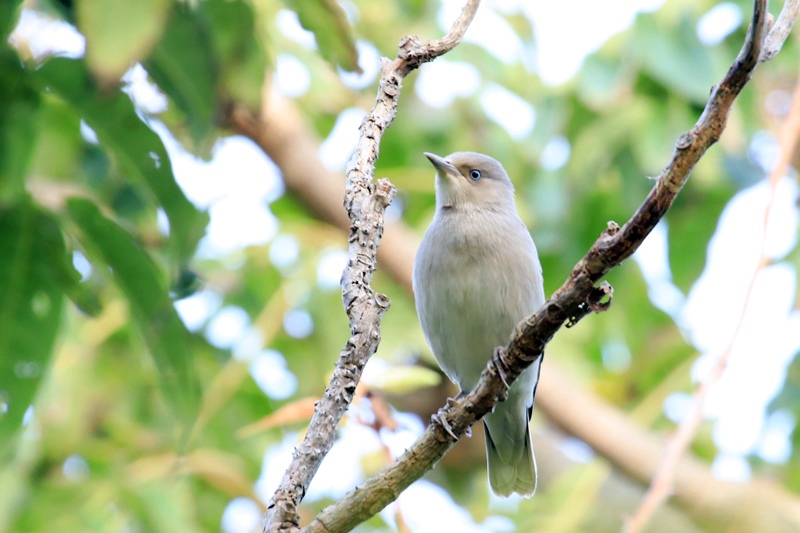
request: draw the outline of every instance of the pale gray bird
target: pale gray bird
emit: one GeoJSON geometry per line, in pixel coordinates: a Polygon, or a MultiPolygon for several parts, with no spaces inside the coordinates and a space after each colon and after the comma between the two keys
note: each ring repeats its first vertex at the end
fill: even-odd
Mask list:
{"type": "MultiPolygon", "coordinates": [[[[545,301],[541,267],[533,240],[516,211],[513,185],[501,164],[493,158],[473,152],[456,152],[445,158],[429,153],[425,154],[436,169],[436,212],[419,248],[414,266],[413,283],[417,310],[424,334],[440,366],[450,379],[464,392],[471,390],[477,382],[495,347],[507,344],[515,326],[521,319],[539,309],[545,301]]],[[[489,480],[494,493],[505,496],[515,493],[530,497],[536,489],[536,466],[528,424],[532,410],[541,361],[540,357],[511,386],[507,400],[498,404],[484,419],[489,480]]]]}

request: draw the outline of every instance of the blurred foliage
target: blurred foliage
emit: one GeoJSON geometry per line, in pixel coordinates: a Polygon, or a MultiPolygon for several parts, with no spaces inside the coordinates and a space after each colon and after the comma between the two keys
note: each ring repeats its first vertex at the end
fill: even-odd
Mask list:
{"type": "MultiPolygon", "coordinates": [[[[273,82],[276,56],[287,53],[302,61],[310,74],[310,88],[294,100],[321,137],[328,136],[341,110],[372,107],[376,79],[357,90],[346,87],[340,73],[360,71],[355,43],[363,39],[391,58],[402,35],[439,36],[436,1],[227,0],[112,2],[105,0],[37,1],[24,6],[75,25],[86,38],[86,57],[35,59],[24,41],[0,50],[0,367],[0,530],[27,531],[218,531],[223,510],[235,496],[261,501],[253,486],[262,473],[264,453],[282,441],[287,431],[302,431],[305,410],[283,426],[242,436],[239,431],[287,406],[306,406],[302,399],[321,395],[348,331],[338,292],[318,280],[319,262],[346,245],[344,236],[314,219],[297,200],[285,195],[269,205],[282,233],[299,244],[298,257],[287,265],[271,259],[271,245],[252,246],[219,258],[196,253],[210,218],[179,188],[165,144],[152,127],[161,120],[188,151],[203,159],[211,158],[216,141],[227,134],[224,118],[232,102],[256,109],[273,82]],[[214,347],[207,339],[207,323],[187,329],[171,303],[202,288],[220,297],[216,309],[243,309],[257,336],[214,347]],[[289,397],[270,397],[254,380],[247,357],[268,348],[282,354],[298,385],[289,397]],[[155,113],[135,107],[120,76],[138,62],[167,100],[167,111],[155,113]],[[290,11],[313,36],[320,51],[287,38],[277,21],[290,11]],[[289,312],[306,310],[314,328],[304,339],[289,335],[283,323],[289,312]]],[[[556,289],[610,219],[623,222],[641,202],[672,151],[674,140],[696,121],[711,86],[724,74],[743,40],[750,5],[739,1],[746,22],[715,46],[704,46],[697,37],[697,22],[715,3],[671,0],[656,12],[639,14],[632,26],[589,57],[576,77],[560,87],[546,86],[519,60],[504,64],[480,46],[466,41],[440,61],[472,64],[482,77],[521,96],[537,110],[534,131],[516,140],[487,117],[477,95],[457,98],[445,108],[430,108],[414,90],[418,73],[406,80],[399,115],[384,137],[376,175],[389,177],[398,188],[402,217],[421,236],[434,211],[431,171],[421,153],[477,149],[502,160],[517,186],[520,212],[538,241],[548,294],[556,289]],[[571,155],[564,166],[546,169],[540,164],[545,146],[558,137],[568,140],[571,155]]],[[[669,428],[661,406],[668,393],[692,388],[689,369],[697,355],[671,318],[651,305],[639,268],[630,261],[608,276],[616,291],[613,309],[555,337],[547,357],[649,428],[669,428]],[[602,355],[616,348],[631,354],[629,366],[609,367],[602,355]]],[[[725,204],[735,192],[763,177],[746,150],[755,133],[773,130],[780,119],[765,108],[765,98],[775,91],[790,91],[797,80],[798,49],[791,40],[775,61],[761,68],[736,105],[721,144],[708,152],[668,216],[670,264],[676,285],[686,294],[704,267],[706,247],[725,204]]],[[[425,417],[440,405],[444,394],[417,323],[411,296],[379,271],[374,286],[392,297],[378,356],[385,368],[371,386],[425,417]]],[[[517,511],[501,510],[521,529],[617,531],[621,512],[612,513],[601,487],[611,474],[598,460],[585,470],[549,467],[540,457],[540,468],[549,482],[517,511]]],[[[442,484],[478,521],[487,517],[482,449],[465,460],[445,460],[428,478],[442,484]]],[[[800,370],[795,360],[775,406],[800,418],[800,370]]],[[[752,464],[796,491],[800,488],[800,455],[795,451],[785,465],[752,464]]],[[[7,37],[22,11],[22,1],[0,1],[0,32],[7,37]]],[[[528,18],[518,13],[502,15],[528,46],[535,34],[528,18]]],[[[711,459],[716,448],[707,426],[696,439],[695,452],[711,459]]],[[[690,527],[680,515],[652,530],[690,527]]],[[[304,503],[305,518],[325,504],[325,500],[304,503]]],[[[375,471],[386,459],[365,458],[365,469],[375,471]]],[[[377,516],[363,530],[388,528],[377,516]]],[[[800,449],[800,432],[794,431],[794,450],[800,449]]],[[[788,259],[800,267],[798,250],[788,259]]]]}

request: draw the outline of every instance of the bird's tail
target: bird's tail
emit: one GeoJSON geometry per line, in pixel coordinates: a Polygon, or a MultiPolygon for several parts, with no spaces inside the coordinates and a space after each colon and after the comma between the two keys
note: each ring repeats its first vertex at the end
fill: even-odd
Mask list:
{"type": "Polygon", "coordinates": [[[500,496],[508,496],[515,492],[527,498],[534,494],[537,484],[537,469],[531,441],[530,433],[526,426],[524,441],[524,449],[514,460],[507,462],[503,461],[497,449],[486,424],[484,422],[484,428],[486,443],[488,473],[490,485],[494,493],[500,496]]]}

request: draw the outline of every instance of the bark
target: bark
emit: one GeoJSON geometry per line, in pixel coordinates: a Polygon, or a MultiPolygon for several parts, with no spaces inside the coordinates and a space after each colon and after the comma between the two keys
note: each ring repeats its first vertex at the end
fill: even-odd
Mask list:
{"type": "MultiPolygon", "coordinates": [[[[608,309],[613,291],[601,278],[633,253],[661,219],[685,183],[692,168],[724,130],[730,108],[761,59],[773,57],[766,52],[780,49],[780,39],[762,48],[767,32],[766,1],[756,0],[753,20],[743,49],[720,84],[713,88],[705,109],[695,126],[677,140],[674,153],[640,208],[621,228],[612,222],[570,274],[569,278],[540,311],[520,322],[509,345],[496,349],[478,385],[468,395],[443,407],[422,436],[401,458],[338,502],[322,511],[304,531],[348,531],[380,510],[433,466],[466,430],[503,398],[508,386],[524,368],[540,357],[545,346],[562,325],[572,325],[591,312],[608,309]]],[[[590,444],[619,468],[645,484],[656,472],[664,452],[663,442],[635,425],[616,409],[578,389],[554,369],[548,367],[540,384],[538,406],[557,424],[590,444]]],[[[676,478],[676,499],[702,522],[727,525],[733,530],[800,530],[800,502],[776,484],[758,478],[744,486],[717,481],[699,461],[686,457],[679,462],[676,478]],[[762,512],[751,513],[754,502],[761,506],[762,512]]],[[[230,121],[236,130],[253,138],[282,169],[288,190],[302,198],[323,219],[341,227],[346,224],[329,201],[337,179],[319,165],[311,135],[300,119],[287,121],[285,116],[296,114],[288,103],[273,100],[260,119],[235,109],[230,121]]],[[[393,277],[409,288],[413,242],[402,224],[386,225],[386,246],[382,248],[381,263],[393,277]]],[[[401,51],[394,63],[386,63],[376,106],[395,112],[382,98],[395,103],[400,89],[399,81],[384,85],[387,68],[404,75],[410,70],[396,62],[431,60],[424,44],[412,37],[401,42],[401,51]],[[403,44],[412,46],[409,52],[402,52],[403,44]]],[[[348,174],[348,195],[353,186],[371,192],[371,176],[378,146],[371,155],[358,154],[355,167],[348,174]]],[[[366,136],[379,137],[390,122],[372,121],[367,117],[366,136]]],[[[296,509],[289,510],[289,528],[296,527],[296,509]]],[[[374,249],[365,257],[374,265],[374,249]]],[[[440,40],[432,50],[443,50],[440,40]]],[[[347,202],[349,208],[364,200],[347,202]]]]}
{"type": "MultiPolygon", "coordinates": [[[[390,304],[388,297],[374,292],[370,286],[377,262],[377,252],[384,230],[384,212],[396,193],[394,186],[385,178],[373,183],[374,167],[383,133],[394,121],[403,79],[409,72],[447,52],[459,43],[477,11],[479,0],[469,0],[448,34],[440,40],[422,41],[414,36],[406,37],[400,42],[397,60],[385,60],[374,107],[361,124],[358,146],[347,172],[344,205],[349,221],[349,261],[341,279],[343,304],[349,320],[351,335],[341,352],[329,385],[316,408],[305,437],[295,449],[292,461],[269,503],[264,519],[264,532],[296,531],[299,524],[298,506],[322,461],[332,447],[339,422],[352,401],[364,367],[380,343],[380,328],[382,316],[390,304]]],[[[252,125],[259,120],[240,108],[234,108],[231,117],[234,124],[238,121],[252,125]]]]}

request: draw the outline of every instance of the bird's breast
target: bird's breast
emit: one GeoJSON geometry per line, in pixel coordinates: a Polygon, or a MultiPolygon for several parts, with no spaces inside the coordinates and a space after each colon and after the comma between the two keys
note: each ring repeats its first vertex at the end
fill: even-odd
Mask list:
{"type": "Polygon", "coordinates": [[[474,217],[470,220],[457,217],[441,217],[437,216],[425,236],[416,260],[414,281],[418,312],[425,334],[440,364],[448,375],[464,387],[471,387],[476,382],[493,348],[506,343],[517,322],[537,309],[544,301],[541,272],[534,245],[524,226],[516,216],[505,221],[489,217],[474,217]]]}

